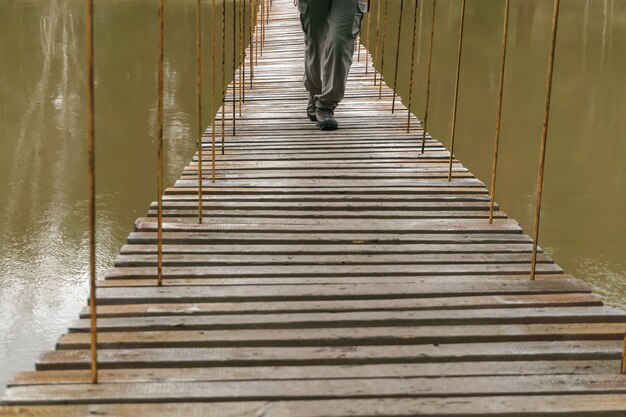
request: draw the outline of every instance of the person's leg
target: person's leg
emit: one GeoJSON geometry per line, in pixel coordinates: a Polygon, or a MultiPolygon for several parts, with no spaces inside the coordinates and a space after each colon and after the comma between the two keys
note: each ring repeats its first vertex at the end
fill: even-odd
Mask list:
{"type": "Polygon", "coordinates": [[[329,26],[329,17],[333,0],[298,0],[298,7],[301,14],[300,17],[305,40],[305,66],[304,83],[305,87],[312,97],[322,93],[322,64],[329,26]]]}
{"type": "Polygon", "coordinates": [[[324,50],[324,55],[322,59],[322,83],[321,92],[317,94],[317,108],[334,109],[344,97],[347,79],[353,59],[355,40],[359,32],[363,14],[360,10],[358,0],[334,0],[332,4],[329,19],[328,33],[324,50]]]}

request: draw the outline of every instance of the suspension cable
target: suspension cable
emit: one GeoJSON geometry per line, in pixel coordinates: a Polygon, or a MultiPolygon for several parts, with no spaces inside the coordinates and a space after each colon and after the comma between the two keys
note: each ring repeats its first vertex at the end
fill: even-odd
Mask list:
{"type": "Polygon", "coordinates": [[[96,266],[96,203],[95,162],[95,81],[94,58],[94,11],[93,0],[86,0],[86,51],[87,81],[87,137],[88,159],[88,218],[89,240],[89,282],[90,294],[89,298],[90,318],[90,362],[92,383],[98,383],[97,324],[96,266]]]}
{"type": "MultiPolygon", "coordinates": [[[[375,47],[374,56],[372,57],[373,63],[374,68],[375,68],[377,62],[379,57],[379,37],[380,29],[381,9],[380,0],[377,3],[377,19],[376,24],[375,43],[375,47]]],[[[377,85],[377,71],[374,69],[374,80],[374,85],[377,85]]]]}
{"type": "Polygon", "coordinates": [[[158,66],[158,83],[157,128],[157,203],[158,207],[157,220],[157,280],[158,286],[162,286],[163,276],[163,205],[162,199],[163,185],[163,147],[164,109],[164,0],[159,0],[159,19],[158,42],[159,51],[158,66]]]}
{"type": "Polygon", "coordinates": [[[501,125],[501,120],[505,79],[505,75],[509,24],[510,8],[510,0],[506,0],[504,8],[504,18],[502,40],[502,50],[500,72],[496,121],[494,147],[493,151],[491,184],[490,193],[490,200],[489,223],[493,224],[494,211],[498,160],[501,125]]]}
{"type": "Polygon", "coordinates": [[[550,114],[551,94],[552,90],[554,66],[559,14],[560,0],[554,0],[550,53],[549,57],[545,106],[542,132],[539,169],[537,183],[536,206],[535,211],[534,230],[533,247],[531,263],[531,272],[530,276],[531,280],[535,280],[540,218],[545,167],[545,162],[547,143],[547,138],[550,114]]]}
{"type": "Polygon", "coordinates": [[[452,181],[452,169],[454,157],[454,152],[457,120],[460,73],[462,61],[463,41],[464,30],[465,24],[466,0],[462,0],[461,7],[462,9],[459,35],[458,48],[457,62],[454,99],[451,133],[451,140],[450,153],[448,177],[448,182],[452,181]]]}
{"type": "Polygon", "coordinates": [[[404,0],[400,0],[400,17],[397,35],[396,56],[395,60],[394,77],[393,91],[392,110],[392,114],[395,113],[395,105],[397,94],[398,67],[399,57],[401,42],[401,34],[402,30],[403,18],[404,0]]]}
{"type": "Polygon", "coordinates": [[[239,117],[242,117],[242,105],[245,100],[245,75],[246,63],[245,44],[246,26],[247,24],[245,15],[246,11],[246,0],[239,0],[243,2],[243,15],[241,4],[239,10],[240,34],[240,38],[239,51],[241,62],[242,62],[239,73],[240,90],[239,99],[239,117]]]}
{"type": "Polygon", "coordinates": [[[238,84],[237,75],[237,62],[238,48],[237,37],[239,29],[237,25],[237,0],[232,0],[233,8],[233,19],[232,30],[233,34],[232,63],[232,74],[233,79],[232,86],[232,135],[236,137],[236,113],[237,91],[238,84]]]}
{"type": "Polygon", "coordinates": [[[432,63],[434,40],[436,17],[436,10],[437,0],[433,0],[432,17],[430,40],[429,53],[429,57],[427,75],[426,100],[425,113],[423,127],[422,146],[421,153],[424,154],[425,152],[425,148],[426,136],[428,120],[430,100],[430,91],[431,81],[432,67],[432,63]]]}
{"type": "Polygon", "coordinates": [[[365,75],[368,75],[369,69],[369,57],[370,53],[369,52],[370,40],[371,14],[368,9],[367,18],[366,31],[366,35],[367,49],[365,53],[365,75]]]}
{"type": "Polygon", "coordinates": [[[225,126],[226,96],[226,90],[227,88],[225,75],[226,55],[226,1],[222,0],[222,49],[221,72],[221,94],[222,92],[221,101],[222,106],[221,109],[221,154],[224,155],[225,151],[225,130],[226,132],[225,126]]]}
{"type": "Polygon", "coordinates": [[[198,119],[197,131],[198,173],[197,171],[198,181],[198,223],[201,224],[203,220],[203,186],[202,182],[203,176],[203,154],[202,143],[203,131],[202,108],[202,17],[201,19],[202,11],[201,0],[196,0],[196,90],[198,119]]]}
{"type": "Polygon", "coordinates": [[[382,86],[383,82],[384,62],[385,55],[386,37],[387,33],[388,15],[388,6],[389,0],[385,0],[384,14],[383,35],[382,43],[381,48],[382,49],[381,54],[381,64],[380,73],[381,75],[379,85],[379,91],[378,98],[381,99],[382,97],[382,86]]]}
{"type": "MultiPolygon", "coordinates": [[[[212,124],[211,122],[212,140],[211,148],[212,150],[212,175],[211,173],[212,182],[215,183],[216,179],[216,120],[215,101],[216,71],[215,57],[216,43],[215,19],[216,11],[216,0],[212,0],[211,11],[211,37],[212,41],[211,48],[211,61],[212,65],[211,72],[211,86],[212,96],[210,101],[211,103],[211,114],[212,124]]],[[[199,183],[202,183],[202,178],[199,178],[199,183]]]]}
{"type": "MultiPolygon", "coordinates": [[[[421,9],[419,6],[419,0],[415,0],[414,14],[413,19],[413,28],[412,49],[410,70],[409,85],[408,103],[407,124],[407,133],[410,133],[411,123],[412,108],[413,96],[414,74],[415,67],[416,43],[418,7],[420,11],[420,19],[422,15],[423,6],[421,9]]],[[[417,48],[421,47],[418,43],[417,48]]],[[[421,30],[421,24],[420,26],[420,32],[421,30]]]]}

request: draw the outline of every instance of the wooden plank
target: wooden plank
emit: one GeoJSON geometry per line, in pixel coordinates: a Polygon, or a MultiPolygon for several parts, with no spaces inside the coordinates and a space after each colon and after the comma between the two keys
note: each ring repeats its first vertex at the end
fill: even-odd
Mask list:
{"type": "Polygon", "coordinates": [[[88,415],[101,415],[123,417],[135,417],[139,415],[147,415],[155,417],[170,417],[174,415],[182,415],[188,417],[222,416],[229,417],[255,417],[261,415],[268,417],[355,417],[391,415],[398,416],[450,417],[454,416],[543,417],[547,416],[590,417],[623,417],[625,394],[598,394],[576,395],[566,395],[534,395],[530,398],[522,396],[465,397],[428,398],[389,398],[293,401],[236,402],[220,403],[121,404],[39,406],[23,407],[0,407],[0,417],[84,417],[88,415]]]}
{"type": "MultiPolygon", "coordinates": [[[[183,329],[188,330],[235,329],[271,329],[371,327],[406,326],[432,326],[514,324],[549,323],[626,323],[626,312],[610,307],[590,307],[582,308],[555,307],[548,309],[492,309],[420,311],[381,311],[330,313],[304,313],[252,315],[241,314],[193,316],[115,318],[104,318],[98,321],[98,328],[100,332],[115,331],[147,331],[183,329]]],[[[70,327],[70,331],[88,331],[90,326],[89,320],[82,319],[70,327]]],[[[408,336],[412,329],[402,329],[408,336]]]]}
{"type": "MultiPolygon", "coordinates": [[[[599,306],[603,304],[597,295],[585,293],[574,293],[570,294],[549,294],[457,297],[443,298],[404,298],[351,300],[347,302],[342,300],[296,301],[235,302],[231,303],[190,303],[183,299],[174,304],[147,304],[101,305],[97,306],[98,317],[123,317],[234,314],[254,314],[312,312],[332,311],[337,312],[347,311],[406,310],[423,310],[501,308],[541,308],[558,306],[567,307],[599,306]]],[[[80,314],[80,318],[88,318],[90,314],[89,307],[84,307],[80,314]]]]}
{"type": "MultiPolygon", "coordinates": [[[[600,374],[614,374],[621,364],[617,360],[598,360],[586,361],[566,360],[564,361],[536,361],[425,363],[371,364],[335,366],[269,366],[235,367],[181,368],[105,369],[100,372],[100,381],[105,383],[120,382],[155,382],[202,381],[296,379],[394,378],[415,377],[439,377],[485,375],[600,374]]],[[[40,371],[17,373],[8,386],[54,384],[91,384],[91,376],[89,371],[79,370],[65,370],[61,371],[40,371]]]]}
{"type": "Polygon", "coordinates": [[[559,395],[580,393],[595,394],[626,394],[625,375],[535,375],[529,376],[464,377],[435,378],[373,379],[322,380],[318,381],[301,380],[186,382],[170,382],[146,384],[121,383],[111,384],[100,384],[95,388],[81,384],[67,384],[55,386],[26,386],[9,388],[4,401],[8,405],[32,404],[51,405],[60,404],[157,402],[155,403],[209,401],[301,400],[312,399],[408,397],[413,398],[455,396],[516,395],[530,395],[534,394],[559,395]]]}
{"type": "MultiPolygon", "coordinates": [[[[286,328],[231,330],[186,330],[138,331],[134,328],[130,331],[101,332],[98,342],[99,348],[106,349],[181,348],[277,346],[345,346],[368,345],[408,345],[458,343],[475,343],[525,341],[592,340],[623,340],[626,320],[626,316],[623,323],[593,323],[486,325],[448,325],[442,320],[443,325],[430,326],[392,327],[355,327],[346,332],[345,328],[286,328]]],[[[90,348],[90,335],[86,333],[71,333],[63,336],[57,343],[57,349],[81,350],[90,348]]],[[[184,328],[188,325],[181,321],[179,328],[184,328]]],[[[494,322],[500,321],[495,317],[494,322]]]]}

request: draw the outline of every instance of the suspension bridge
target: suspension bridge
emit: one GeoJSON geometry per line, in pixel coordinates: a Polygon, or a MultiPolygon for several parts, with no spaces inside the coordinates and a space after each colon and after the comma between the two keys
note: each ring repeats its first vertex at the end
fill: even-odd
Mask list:
{"type": "MultiPolygon", "coordinates": [[[[407,111],[381,79],[375,86],[368,51],[361,45],[348,82],[347,97],[336,113],[342,129],[323,133],[305,117],[307,94],[302,85],[304,41],[292,0],[277,0],[264,3],[259,47],[264,49],[253,69],[252,87],[242,96],[245,63],[239,68],[212,129],[205,132],[199,151],[178,179],[135,225],[114,266],[97,285],[97,294],[53,350],[42,354],[34,371],[16,374],[3,397],[0,416],[308,416],[424,415],[429,416],[625,416],[626,384],[622,360],[626,312],[605,305],[585,282],[566,273],[538,248],[534,279],[530,279],[534,240],[523,232],[519,224],[491,204],[490,191],[411,115],[412,129],[405,128],[407,111]]],[[[247,56],[253,59],[260,52],[248,49],[247,56]]]]}

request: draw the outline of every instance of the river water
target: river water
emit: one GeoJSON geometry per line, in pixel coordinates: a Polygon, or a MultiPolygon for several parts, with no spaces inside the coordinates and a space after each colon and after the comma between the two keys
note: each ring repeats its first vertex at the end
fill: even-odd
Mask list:
{"type": "MultiPolygon", "coordinates": [[[[0,391],[14,371],[30,369],[39,352],[50,348],[85,303],[87,292],[86,176],[84,93],[84,2],[80,0],[8,0],[0,2],[0,139],[0,391]]],[[[626,307],[625,273],[626,143],[622,136],[626,126],[626,53],[626,2],[610,0],[567,0],[563,5],[556,66],[552,121],[550,129],[541,243],[567,271],[586,280],[610,302],[626,307]]],[[[96,1],[98,271],[101,275],[111,264],[138,216],[144,215],[155,196],[156,148],[155,142],[157,33],[156,2],[145,0],[96,1]]],[[[552,2],[544,0],[514,0],[503,120],[502,149],[497,199],[503,209],[530,231],[539,145],[552,2]]],[[[502,0],[468,0],[465,55],[461,77],[457,156],[481,179],[489,181],[497,87],[502,7],[502,0]]],[[[171,185],[195,150],[195,2],[191,0],[168,0],[166,14],[165,107],[166,185],[171,185]]],[[[439,0],[434,56],[430,132],[447,145],[449,140],[460,1],[439,0]]],[[[408,10],[402,26],[398,92],[407,98],[414,2],[407,0],[404,5],[408,10]]],[[[417,114],[422,115],[430,1],[425,3],[414,101],[417,114]]],[[[390,0],[384,78],[392,84],[400,0],[390,0]]],[[[205,57],[205,98],[209,95],[210,64],[205,57]]],[[[210,56],[210,29],[205,32],[205,56],[210,56]]],[[[203,18],[207,27],[212,16],[207,5],[203,18]]],[[[227,43],[227,63],[232,61],[232,43],[227,43]]],[[[233,21],[229,4],[226,22],[233,21]]]]}

